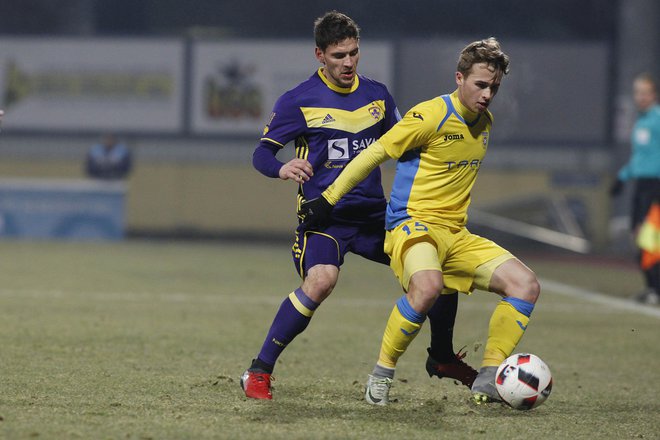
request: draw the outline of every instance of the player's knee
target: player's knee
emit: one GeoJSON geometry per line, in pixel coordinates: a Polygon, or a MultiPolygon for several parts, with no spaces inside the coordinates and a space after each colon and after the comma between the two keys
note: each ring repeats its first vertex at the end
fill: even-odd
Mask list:
{"type": "Polygon", "coordinates": [[[540,294],[540,283],[532,270],[526,270],[519,275],[516,280],[514,285],[511,289],[509,296],[517,297],[531,303],[536,303],[540,294]]]}
{"type": "Polygon", "coordinates": [[[443,282],[442,273],[438,271],[422,271],[413,275],[410,281],[409,291],[415,303],[412,307],[419,311],[421,310],[425,312],[429,310],[435,302],[443,289],[443,282]]]}
{"type": "Polygon", "coordinates": [[[311,299],[319,304],[328,297],[333,290],[338,280],[338,270],[333,266],[327,270],[315,266],[307,275],[303,283],[302,288],[306,295],[311,299]]]}
{"type": "Polygon", "coordinates": [[[318,279],[311,283],[307,283],[303,285],[303,290],[307,296],[315,302],[320,303],[330,295],[334,288],[335,284],[331,280],[327,279],[318,279]]]}

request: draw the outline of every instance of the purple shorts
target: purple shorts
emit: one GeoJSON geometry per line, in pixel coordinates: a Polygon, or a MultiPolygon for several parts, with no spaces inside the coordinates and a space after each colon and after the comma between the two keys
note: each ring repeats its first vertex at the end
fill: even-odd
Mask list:
{"type": "Polygon", "coordinates": [[[293,261],[300,276],[304,278],[309,268],[319,264],[333,265],[340,267],[343,263],[345,254],[351,252],[373,261],[389,265],[389,258],[384,252],[384,241],[385,233],[384,224],[380,222],[366,225],[356,225],[334,224],[320,231],[307,230],[300,224],[296,231],[296,240],[292,247],[293,261]]]}

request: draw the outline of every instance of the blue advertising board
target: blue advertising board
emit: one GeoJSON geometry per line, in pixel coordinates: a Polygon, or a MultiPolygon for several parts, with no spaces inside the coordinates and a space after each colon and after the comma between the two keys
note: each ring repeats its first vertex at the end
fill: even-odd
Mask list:
{"type": "Polygon", "coordinates": [[[105,240],[117,240],[123,238],[125,227],[125,205],[126,187],[123,182],[108,182],[80,179],[76,180],[66,179],[0,179],[0,237],[40,239],[105,240]]]}

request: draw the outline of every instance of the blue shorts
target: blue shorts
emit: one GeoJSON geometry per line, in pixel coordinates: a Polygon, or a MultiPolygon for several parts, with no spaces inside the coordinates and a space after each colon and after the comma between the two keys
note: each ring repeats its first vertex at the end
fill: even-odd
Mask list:
{"type": "Polygon", "coordinates": [[[384,242],[385,234],[384,223],[380,222],[366,225],[333,224],[320,231],[305,229],[303,225],[299,225],[296,231],[296,240],[292,247],[293,262],[299,275],[304,278],[309,268],[319,264],[332,265],[339,267],[343,264],[346,253],[351,252],[373,261],[388,265],[390,261],[389,257],[384,253],[384,242]]]}

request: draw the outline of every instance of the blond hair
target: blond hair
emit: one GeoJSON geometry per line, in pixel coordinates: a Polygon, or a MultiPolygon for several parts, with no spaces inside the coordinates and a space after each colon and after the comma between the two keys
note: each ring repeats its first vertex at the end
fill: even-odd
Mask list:
{"type": "Polygon", "coordinates": [[[509,56],[502,51],[499,43],[496,38],[491,37],[486,39],[475,41],[467,45],[461,52],[458,60],[457,71],[467,76],[474,64],[482,63],[486,63],[493,68],[500,71],[504,74],[508,74],[509,70],[509,56]]]}

